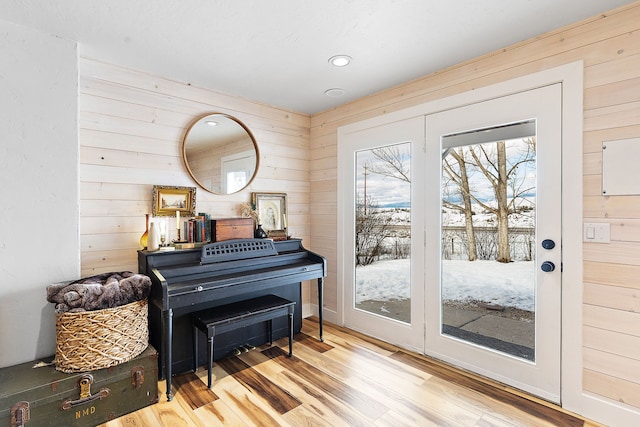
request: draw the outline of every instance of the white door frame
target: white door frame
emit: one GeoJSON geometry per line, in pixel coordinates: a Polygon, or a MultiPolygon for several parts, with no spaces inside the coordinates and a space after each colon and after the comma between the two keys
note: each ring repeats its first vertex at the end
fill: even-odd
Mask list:
{"type": "MultiPolygon", "coordinates": [[[[348,133],[415,117],[427,115],[446,110],[556,83],[562,83],[563,97],[562,113],[563,117],[562,132],[563,149],[562,187],[569,190],[562,193],[563,288],[562,293],[562,319],[561,396],[563,407],[584,414],[583,402],[582,381],[583,360],[582,355],[582,301],[583,265],[582,246],[583,184],[582,180],[583,124],[583,61],[578,61],[561,66],[430,102],[344,126],[338,129],[338,148],[342,138],[348,133]]],[[[346,273],[340,260],[353,255],[347,252],[341,236],[343,211],[344,192],[353,189],[338,185],[338,206],[337,253],[338,257],[337,276],[337,322],[344,326],[344,278],[346,273]]],[[[340,177],[340,168],[338,168],[338,180],[340,177]]]]}

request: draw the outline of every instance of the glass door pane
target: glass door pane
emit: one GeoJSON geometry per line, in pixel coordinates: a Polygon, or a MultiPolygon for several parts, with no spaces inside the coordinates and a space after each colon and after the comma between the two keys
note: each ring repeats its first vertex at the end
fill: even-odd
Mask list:
{"type": "Polygon", "coordinates": [[[442,333],[487,348],[530,361],[535,362],[536,273],[536,186],[537,182],[535,120],[531,120],[443,137],[442,181],[441,256],[441,283],[442,333]]]}
{"type": "Polygon", "coordinates": [[[356,153],[355,224],[355,292],[354,301],[356,309],[406,323],[411,323],[411,176],[410,172],[411,156],[411,143],[407,142],[358,151],[356,153]]]}

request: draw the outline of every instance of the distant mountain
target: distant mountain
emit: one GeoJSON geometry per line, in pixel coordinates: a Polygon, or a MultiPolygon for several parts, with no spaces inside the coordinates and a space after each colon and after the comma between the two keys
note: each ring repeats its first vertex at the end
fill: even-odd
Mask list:
{"type": "Polygon", "coordinates": [[[411,206],[411,202],[407,202],[409,201],[405,202],[395,202],[386,204],[379,206],[382,208],[410,208],[411,206]]]}
{"type": "MultiPolygon", "coordinates": [[[[453,195],[442,199],[448,202],[455,204],[462,204],[462,197],[458,195],[453,195]]],[[[536,193],[524,193],[519,196],[519,199],[535,200],[536,193]]],[[[491,204],[495,198],[494,196],[487,196],[485,197],[477,196],[477,199],[482,202],[491,204]]],[[[511,197],[511,195],[508,196],[511,197]]]]}

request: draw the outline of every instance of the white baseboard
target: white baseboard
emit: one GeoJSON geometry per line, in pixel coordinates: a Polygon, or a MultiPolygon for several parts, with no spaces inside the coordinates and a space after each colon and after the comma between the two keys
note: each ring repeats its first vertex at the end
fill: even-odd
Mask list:
{"type": "MultiPolygon", "coordinates": [[[[318,316],[318,305],[309,303],[310,304],[303,304],[302,317],[304,318],[314,316],[318,316]]],[[[323,320],[337,325],[337,318],[338,320],[337,312],[325,308],[323,312],[323,320]]]]}
{"type": "Polygon", "coordinates": [[[640,425],[640,412],[629,406],[604,397],[589,393],[582,393],[580,401],[581,408],[565,408],[571,411],[578,413],[583,416],[594,421],[604,424],[610,427],[621,427],[636,426],[640,425]]]}
{"type": "Polygon", "coordinates": [[[302,307],[302,317],[305,318],[310,317],[314,315],[314,309],[312,305],[313,304],[303,304],[302,307]]]}

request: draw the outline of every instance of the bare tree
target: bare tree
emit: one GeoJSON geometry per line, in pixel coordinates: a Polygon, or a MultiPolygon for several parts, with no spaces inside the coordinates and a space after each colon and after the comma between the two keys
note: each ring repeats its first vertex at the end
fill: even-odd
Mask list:
{"type": "MultiPolygon", "coordinates": [[[[453,203],[445,197],[442,205],[463,212],[465,219],[465,228],[468,241],[468,259],[472,261],[478,259],[476,235],[473,224],[473,202],[496,216],[497,228],[497,262],[511,262],[509,231],[509,215],[517,210],[516,201],[533,188],[525,186],[525,180],[518,177],[518,170],[535,161],[536,141],[535,136],[523,140],[525,150],[519,156],[507,158],[507,145],[505,141],[467,146],[449,150],[443,157],[443,170],[450,183],[454,183],[461,200],[460,204],[453,203]],[[488,181],[493,191],[496,204],[493,206],[486,203],[475,194],[469,183],[470,169],[480,171],[488,181]]],[[[366,164],[369,172],[411,183],[407,157],[401,151],[398,144],[371,150],[377,161],[366,164]]],[[[445,191],[450,186],[444,185],[445,191]]]]}
{"type": "Polygon", "coordinates": [[[373,197],[369,196],[366,201],[358,197],[356,204],[355,232],[356,248],[356,265],[364,266],[373,263],[384,252],[384,243],[385,239],[391,236],[392,215],[378,208],[377,204],[373,201],[373,197]]]}
{"type": "Polygon", "coordinates": [[[394,231],[394,225],[393,213],[379,208],[372,197],[366,193],[366,174],[375,174],[405,182],[410,184],[410,158],[402,148],[403,143],[371,149],[370,151],[375,160],[367,162],[364,166],[365,170],[365,200],[358,200],[356,207],[356,265],[367,265],[373,262],[389,249],[385,247],[385,239],[396,237],[395,257],[406,257],[410,248],[405,245],[401,246],[397,238],[405,238],[410,237],[410,231],[408,236],[402,236],[403,231],[394,231]]]}
{"type": "MultiPolygon", "coordinates": [[[[465,217],[465,225],[468,242],[468,257],[469,261],[473,261],[477,259],[476,241],[473,226],[473,216],[471,194],[467,172],[465,156],[463,148],[456,150],[452,150],[447,153],[456,161],[454,166],[447,156],[443,159],[443,167],[450,180],[454,182],[459,190],[459,194],[463,201],[462,206],[449,201],[445,198],[442,200],[444,205],[462,212],[465,217]]],[[[407,182],[411,182],[410,178],[409,167],[406,157],[402,153],[397,145],[380,147],[371,151],[379,162],[371,163],[367,165],[368,172],[373,173],[407,182]]]]}
{"type": "MultiPolygon", "coordinates": [[[[478,259],[475,234],[473,224],[473,215],[471,194],[466,164],[464,149],[459,147],[457,151],[453,149],[446,154],[443,159],[443,170],[452,182],[456,184],[459,195],[462,199],[462,206],[451,202],[443,197],[443,204],[448,207],[461,211],[464,215],[465,219],[465,226],[468,243],[468,261],[474,261],[478,259]],[[449,155],[456,161],[455,166],[449,159],[449,155]]],[[[447,184],[444,188],[448,188],[447,184]]]]}
{"type": "Polygon", "coordinates": [[[505,263],[511,262],[508,223],[509,214],[515,211],[515,201],[532,188],[523,188],[523,181],[517,179],[516,173],[519,167],[535,161],[535,137],[524,140],[526,151],[516,158],[507,160],[506,141],[499,141],[494,144],[483,144],[467,147],[474,161],[474,167],[481,171],[492,187],[496,202],[496,206],[490,206],[472,195],[471,196],[480,206],[496,215],[497,223],[498,245],[497,261],[505,263]],[[507,194],[510,187],[512,191],[511,197],[507,194]]]}
{"type": "Polygon", "coordinates": [[[399,145],[391,145],[377,148],[371,150],[372,153],[380,162],[372,162],[367,165],[369,171],[373,173],[410,183],[410,166],[407,158],[400,149],[399,145]]]}

